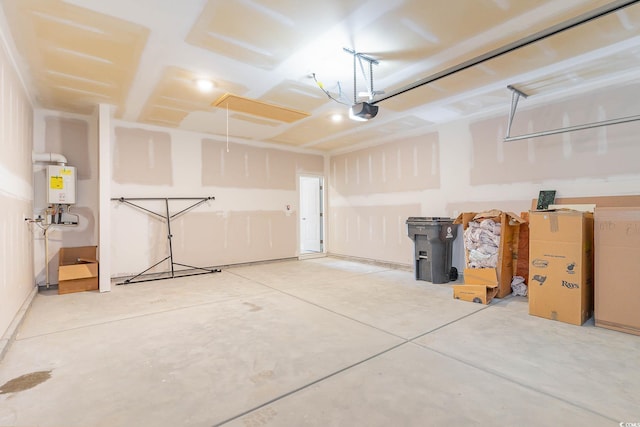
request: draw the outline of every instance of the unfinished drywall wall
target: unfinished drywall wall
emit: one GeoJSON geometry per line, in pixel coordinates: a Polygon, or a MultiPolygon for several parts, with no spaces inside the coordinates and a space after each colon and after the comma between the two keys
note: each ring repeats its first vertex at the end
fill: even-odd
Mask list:
{"type": "Polygon", "coordinates": [[[389,262],[406,265],[411,264],[412,245],[407,236],[406,219],[410,216],[415,216],[416,212],[420,212],[420,203],[391,206],[378,205],[374,206],[332,207],[330,211],[330,252],[336,254],[354,256],[358,258],[389,262]]]}
{"type": "MultiPolygon", "coordinates": [[[[634,142],[640,130],[640,122],[598,128],[566,134],[508,143],[502,142],[506,132],[508,105],[503,110],[472,118],[441,124],[425,131],[425,146],[418,148],[422,154],[417,163],[402,162],[401,176],[408,178],[385,186],[382,177],[396,176],[395,163],[369,161],[384,152],[392,153],[408,141],[406,136],[399,132],[395,140],[379,147],[365,148],[349,153],[338,154],[330,156],[329,229],[329,253],[403,264],[413,264],[413,244],[407,236],[404,221],[410,216],[457,216],[460,212],[499,209],[518,213],[528,211],[540,190],[555,189],[559,197],[575,197],[640,194],[640,167],[636,164],[640,154],[640,145],[634,142]],[[396,243],[396,236],[404,237],[404,242],[396,243]],[[397,233],[389,237],[390,230],[397,233]]],[[[538,101],[533,97],[521,101],[512,131],[512,135],[640,114],[640,109],[633,100],[640,95],[640,83],[620,83],[595,90],[584,90],[538,101]]],[[[454,265],[460,269],[465,264],[462,243],[459,237],[454,244],[454,265]]],[[[421,141],[414,134],[410,140],[421,141]]]]}
{"type": "MultiPolygon", "coordinates": [[[[0,340],[4,337],[6,331],[20,309],[34,289],[33,270],[33,246],[30,226],[24,220],[32,216],[32,179],[31,164],[33,109],[27,94],[18,75],[0,33],[0,153],[0,212],[0,287],[0,340]]],[[[0,348],[5,344],[0,342],[0,348]]]]}
{"type": "Polygon", "coordinates": [[[395,142],[332,156],[329,163],[330,188],[329,213],[329,252],[336,254],[408,265],[412,263],[412,251],[411,242],[407,237],[405,221],[410,216],[420,216],[422,211],[420,194],[427,192],[437,192],[440,186],[440,162],[438,133],[432,132],[422,135],[404,136],[395,142]]]}
{"type": "MultiPolygon", "coordinates": [[[[198,202],[198,198],[215,197],[173,218],[171,222],[172,245],[174,262],[194,267],[208,267],[294,257],[298,255],[297,235],[298,207],[297,179],[300,173],[324,174],[324,159],[322,155],[300,151],[288,151],[231,140],[227,146],[226,140],[211,138],[198,133],[164,129],[149,125],[139,125],[118,121],[115,125],[115,136],[113,170],[121,176],[135,179],[113,179],[112,198],[158,198],[162,200],[132,200],[138,207],[116,200],[112,201],[112,277],[122,277],[135,275],[160,262],[147,273],[170,271],[170,264],[166,221],[167,201],[171,217],[198,202]],[[157,180],[135,178],[146,170],[143,163],[142,172],[134,162],[122,161],[122,154],[131,140],[148,144],[163,140],[162,168],[164,172],[157,180]],[[193,200],[175,200],[175,198],[193,198],[193,200]]],[[[135,158],[148,159],[142,152],[135,158]]]]}
{"type": "MultiPolygon", "coordinates": [[[[59,153],[67,157],[68,165],[75,167],[77,176],[76,189],[76,203],[70,206],[69,214],[77,215],[77,225],[51,225],[48,230],[49,252],[46,260],[44,236],[42,230],[37,229],[34,236],[34,265],[36,282],[40,285],[46,285],[48,280],[50,285],[58,283],[58,255],[60,248],[94,245],[98,242],[97,232],[98,204],[97,186],[98,178],[96,121],[94,117],[37,109],[34,116],[34,151],[59,153]],[[44,268],[48,268],[48,277],[44,268]]],[[[40,162],[33,165],[34,199],[33,216],[44,216],[49,204],[47,203],[46,162],[40,162]]]]}
{"type": "Polygon", "coordinates": [[[297,246],[295,234],[297,215],[288,215],[282,211],[251,211],[249,212],[207,212],[203,213],[195,212],[191,215],[182,217],[173,223],[176,236],[174,242],[174,253],[176,260],[189,263],[195,266],[226,265],[240,262],[257,261],[286,258],[296,256],[297,246]],[[208,250],[204,251],[192,242],[205,242],[208,250]]]}
{"type": "MultiPolygon", "coordinates": [[[[507,116],[501,116],[478,121],[472,124],[470,128],[473,141],[471,179],[471,185],[498,184],[532,181],[537,182],[553,179],[577,179],[585,177],[604,178],[612,175],[633,174],[639,171],[637,161],[638,149],[637,137],[638,123],[626,123],[504,143],[503,139],[506,134],[507,116]]],[[[527,100],[522,100],[513,121],[511,135],[515,136],[620,118],[640,114],[637,98],[640,94],[640,84],[635,83],[622,87],[603,89],[527,108],[527,100]]]]}

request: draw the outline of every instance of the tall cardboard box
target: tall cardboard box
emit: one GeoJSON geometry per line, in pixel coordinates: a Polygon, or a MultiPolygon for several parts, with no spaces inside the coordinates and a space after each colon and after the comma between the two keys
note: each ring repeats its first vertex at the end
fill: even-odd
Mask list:
{"type": "Polygon", "coordinates": [[[633,334],[640,335],[640,206],[631,208],[596,208],[594,216],[595,224],[595,325],[633,334]]]}
{"type": "Polygon", "coordinates": [[[529,218],[530,241],[529,260],[529,314],[577,325],[581,325],[593,314],[593,247],[594,225],[593,214],[570,210],[531,212],[529,218]]]}
{"type": "MultiPolygon", "coordinates": [[[[492,210],[480,213],[472,212],[461,213],[454,222],[454,224],[462,224],[464,231],[468,228],[469,221],[480,221],[484,219],[491,219],[501,224],[501,235],[496,268],[491,268],[497,278],[498,284],[496,298],[502,298],[512,293],[511,284],[515,269],[514,266],[514,259],[517,259],[517,237],[520,225],[526,223],[524,219],[512,212],[505,212],[498,210],[492,210]]],[[[465,247],[465,255],[468,262],[468,251],[465,247]]]]}
{"type": "Polygon", "coordinates": [[[61,248],[59,252],[58,287],[58,294],[62,294],[92,290],[96,290],[99,288],[98,279],[98,262],[96,258],[97,250],[97,246],[85,246],[83,247],[75,247],[61,248]]]}

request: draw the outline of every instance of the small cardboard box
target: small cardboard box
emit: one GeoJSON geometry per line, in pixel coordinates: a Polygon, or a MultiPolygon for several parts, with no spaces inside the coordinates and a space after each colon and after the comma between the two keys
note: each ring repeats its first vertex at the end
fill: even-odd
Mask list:
{"type": "MultiPolygon", "coordinates": [[[[517,259],[517,237],[520,225],[527,223],[524,219],[512,212],[503,212],[499,210],[493,210],[480,213],[471,212],[461,213],[454,222],[454,224],[462,224],[464,231],[468,228],[469,221],[480,221],[484,219],[491,219],[501,224],[501,235],[499,247],[497,266],[487,270],[492,270],[497,278],[497,292],[496,297],[502,298],[512,293],[511,284],[514,274],[514,259],[517,259]]],[[[468,262],[468,251],[465,247],[465,255],[468,262]]]]}
{"type": "Polygon", "coordinates": [[[529,314],[576,325],[582,325],[593,313],[593,235],[594,227],[593,214],[571,210],[559,210],[557,211],[531,211],[529,219],[530,238],[529,301],[529,314]]]}
{"type": "Polygon", "coordinates": [[[626,208],[615,208],[596,208],[594,216],[595,226],[595,325],[601,327],[612,329],[633,334],[640,335],[640,207],[626,208]]]}
{"type": "Polygon", "coordinates": [[[97,246],[85,246],[81,247],[61,248],[59,252],[58,289],[58,294],[62,294],[92,290],[98,290],[98,262],[96,258],[97,246]]]}
{"type": "Polygon", "coordinates": [[[484,304],[489,304],[491,300],[495,297],[498,292],[498,282],[495,269],[486,268],[482,269],[464,269],[464,285],[453,285],[453,293],[454,299],[459,299],[472,302],[484,304]]]}

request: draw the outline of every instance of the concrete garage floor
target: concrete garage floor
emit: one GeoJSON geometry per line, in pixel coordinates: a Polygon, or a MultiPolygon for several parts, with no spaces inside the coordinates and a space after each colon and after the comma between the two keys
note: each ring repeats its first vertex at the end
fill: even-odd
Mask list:
{"type": "Polygon", "coordinates": [[[594,327],[592,321],[581,327],[528,316],[526,298],[514,297],[496,301],[488,306],[453,300],[450,286],[414,281],[412,273],[330,258],[227,268],[222,273],[115,287],[109,294],[89,292],[59,296],[53,292],[38,294],[0,368],[0,426],[356,426],[446,426],[457,425],[506,426],[617,426],[620,422],[640,423],[640,337],[594,327]]]}

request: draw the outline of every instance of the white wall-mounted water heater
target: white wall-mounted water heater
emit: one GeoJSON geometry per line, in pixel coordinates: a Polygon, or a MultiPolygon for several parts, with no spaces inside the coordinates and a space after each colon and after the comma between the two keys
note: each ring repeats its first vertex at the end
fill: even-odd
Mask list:
{"type": "Polygon", "coordinates": [[[71,166],[53,165],[47,165],[47,203],[52,204],[76,204],[76,168],[71,166]]]}

